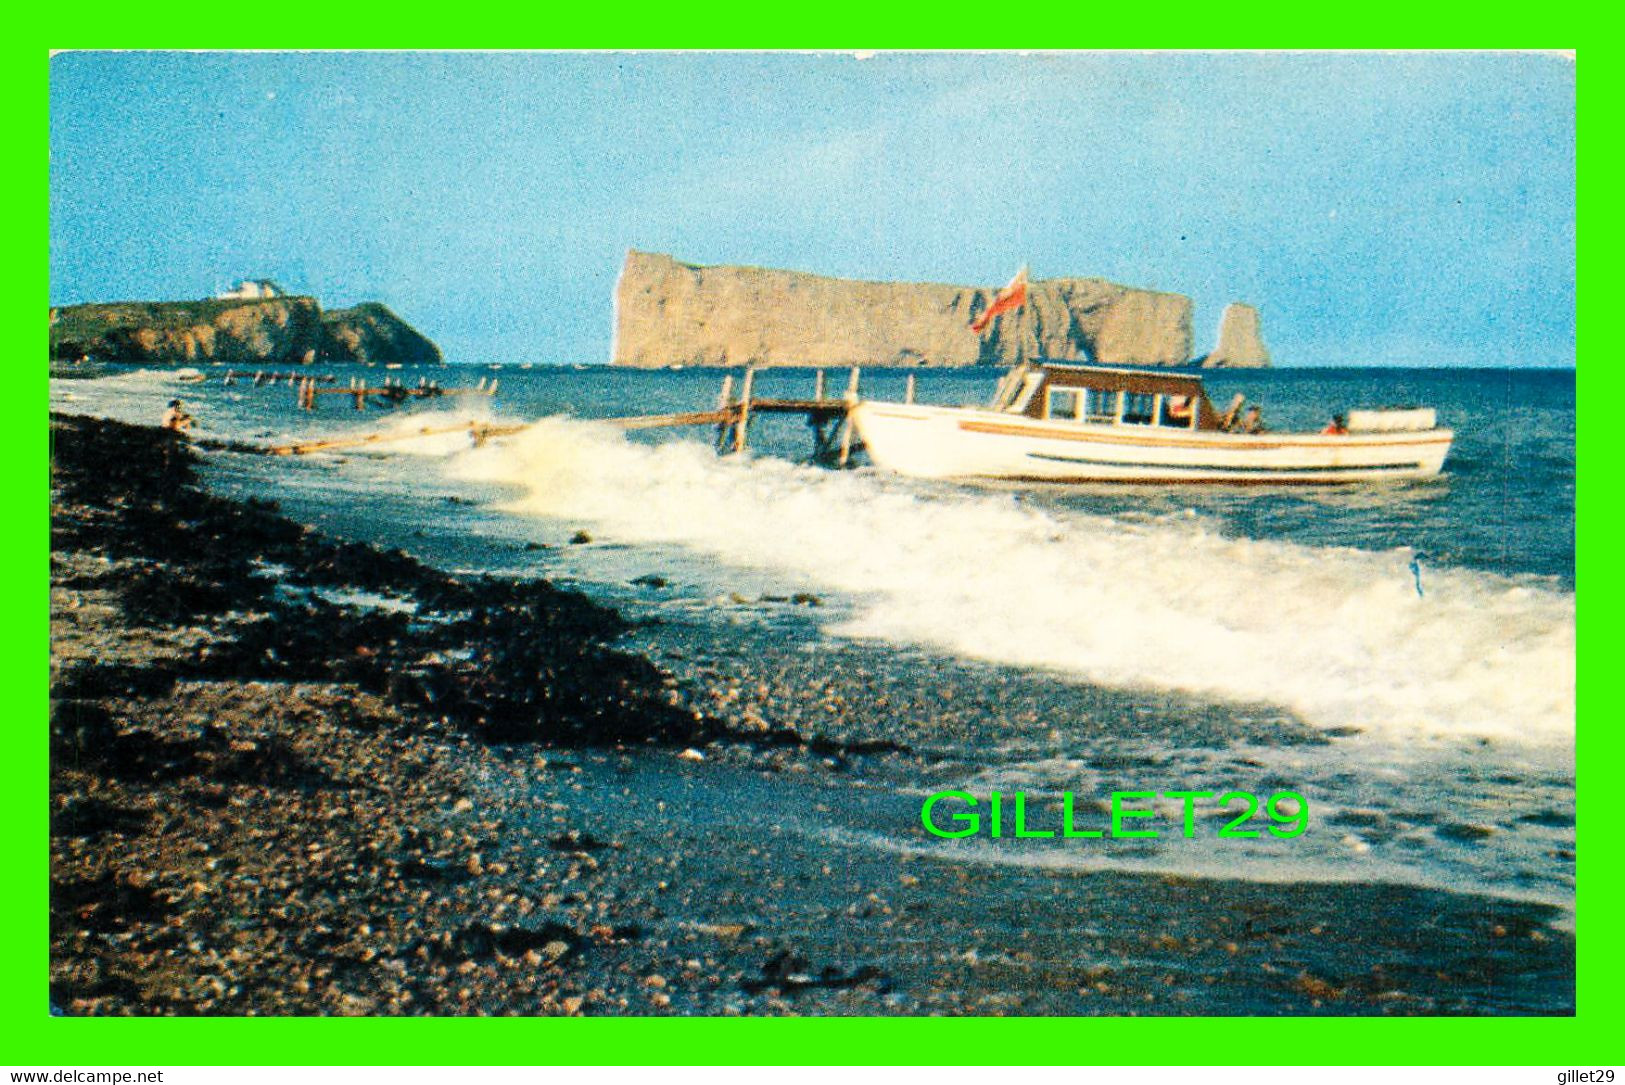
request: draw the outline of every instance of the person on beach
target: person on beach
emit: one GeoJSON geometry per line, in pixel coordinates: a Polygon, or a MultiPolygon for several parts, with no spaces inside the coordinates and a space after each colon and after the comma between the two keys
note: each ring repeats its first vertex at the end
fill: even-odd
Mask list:
{"type": "Polygon", "coordinates": [[[184,434],[190,430],[194,420],[184,409],[181,399],[171,399],[161,421],[161,425],[163,429],[174,432],[184,434]]]}
{"type": "Polygon", "coordinates": [[[1330,422],[1321,432],[1324,435],[1347,435],[1348,431],[1346,425],[1345,417],[1341,414],[1334,414],[1330,422]]]}
{"type": "Polygon", "coordinates": [[[1256,405],[1250,406],[1236,425],[1236,431],[1245,434],[1254,434],[1263,433],[1265,429],[1261,417],[1261,409],[1256,405]]]}

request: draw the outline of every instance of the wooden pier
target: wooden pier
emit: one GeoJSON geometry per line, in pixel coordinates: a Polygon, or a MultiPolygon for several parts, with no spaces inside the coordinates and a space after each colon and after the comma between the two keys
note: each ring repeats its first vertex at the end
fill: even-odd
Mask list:
{"type": "Polygon", "coordinates": [[[257,370],[251,372],[228,369],[221,380],[224,385],[234,385],[239,381],[248,381],[252,387],[274,386],[278,384],[285,383],[291,386],[306,380],[315,380],[322,383],[334,383],[337,379],[336,375],[328,374],[313,375],[306,373],[257,370]]]}
{"type": "MultiPolygon", "coordinates": [[[[725,374],[713,410],[657,415],[630,416],[597,420],[626,429],[643,429],[689,426],[716,426],[715,447],[720,455],[747,451],[752,421],[763,415],[803,415],[814,436],[814,459],[844,467],[857,447],[848,417],[850,406],[857,402],[861,370],[853,366],[844,395],[835,398],[827,395],[825,370],[816,371],[812,398],[802,399],[757,397],[754,390],[757,369],[746,367],[737,383],[733,373],[725,374]]],[[[911,374],[908,381],[907,401],[913,402],[914,380],[911,374]]]]}
{"type": "Polygon", "coordinates": [[[423,377],[416,386],[409,386],[389,378],[381,386],[369,387],[360,377],[352,377],[348,385],[341,387],[317,387],[321,379],[310,376],[297,384],[297,406],[305,410],[316,410],[319,395],[334,395],[352,398],[355,410],[364,410],[373,399],[384,406],[396,406],[412,398],[440,398],[448,396],[472,395],[495,397],[499,381],[482,378],[475,388],[444,388],[437,382],[423,377]]]}
{"type": "Polygon", "coordinates": [[[423,376],[416,385],[406,385],[396,378],[386,377],[381,385],[369,386],[362,377],[351,376],[347,384],[340,386],[336,375],[256,370],[252,372],[228,369],[223,378],[223,384],[234,385],[244,380],[254,388],[285,386],[295,389],[295,405],[302,410],[316,410],[319,396],[329,395],[350,397],[356,410],[363,410],[371,403],[392,407],[414,398],[422,399],[469,395],[494,397],[498,389],[499,379],[481,377],[474,388],[445,388],[437,381],[423,376]]]}
{"type": "MultiPolygon", "coordinates": [[[[848,412],[858,399],[861,369],[852,366],[845,392],[839,397],[828,396],[825,370],[817,370],[811,399],[762,398],[754,394],[756,369],[745,369],[739,382],[739,394],[734,396],[734,378],[731,373],[724,376],[716,408],[705,421],[717,425],[716,448],[720,454],[744,452],[748,447],[750,427],[755,417],[762,415],[802,415],[813,433],[815,460],[846,467],[855,448],[848,412]]],[[[913,401],[913,376],[909,380],[909,400],[913,401]]],[[[640,420],[622,419],[621,424],[640,420]]]]}
{"type": "Polygon", "coordinates": [[[319,452],[366,448],[371,446],[457,432],[466,432],[476,448],[492,437],[511,435],[527,428],[529,424],[494,424],[475,422],[438,426],[425,426],[413,431],[383,434],[368,434],[355,437],[333,438],[274,445],[264,450],[274,455],[302,455],[319,452]]]}
{"type": "MultiPolygon", "coordinates": [[[[852,366],[844,393],[839,398],[827,395],[825,370],[817,370],[811,399],[765,398],[754,395],[756,369],[746,367],[736,385],[734,373],[725,374],[714,409],[666,414],[628,416],[589,420],[629,430],[699,426],[715,426],[715,447],[720,455],[747,451],[752,421],[763,415],[803,415],[813,435],[815,461],[845,468],[859,447],[850,423],[849,410],[858,400],[861,369],[852,366]]],[[[420,437],[466,431],[476,446],[493,437],[507,436],[528,427],[524,424],[493,424],[470,422],[404,432],[329,439],[274,446],[268,451],[281,455],[359,448],[420,437]]],[[[396,403],[410,396],[495,395],[497,384],[495,380],[472,389],[443,389],[426,381],[415,388],[387,384],[382,388],[366,388],[354,379],[348,387],[318,388],[314,377],[298,384],[301,408],[313,409],[318,395],[352,396],[358,409],[364,409],[369,396],[380,396],[396,403]]],[[[915,378],[909,375],[904,401],[914,402],[915,378]]]]}

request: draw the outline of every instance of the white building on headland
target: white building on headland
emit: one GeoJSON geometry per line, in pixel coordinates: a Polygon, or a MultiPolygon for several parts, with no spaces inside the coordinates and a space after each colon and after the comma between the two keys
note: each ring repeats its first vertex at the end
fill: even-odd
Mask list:
{"type": "Polygon", "coordinates": [[[282,297],[287,292],[272,280],[241,280],[235,288],[216,294],[217,299],[258,299],[282,297]]]}

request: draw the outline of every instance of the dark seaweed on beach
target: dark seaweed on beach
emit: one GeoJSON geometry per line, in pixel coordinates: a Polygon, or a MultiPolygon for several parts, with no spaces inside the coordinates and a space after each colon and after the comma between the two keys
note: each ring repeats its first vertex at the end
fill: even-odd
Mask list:
{"type": "Polygon", "coordinates": [[[473,815],[471,771],[526,773],[546,764],[491,743],[695,741],[703,721],[677,706],[663,674],[645,659],[609,645],[625,628],[616,612],[546,583],[450,577],[403,554],[327,537],[282,517],[271,502],[221,499],[200,488],[192,450],[168,433],[104,420],[56,417],[53,421],[52,889],[52,1006],[70,1014],[579,1012],[595,996],[583,963],[598,951],[637,944],[639,924],[591,922],[604,911],[585,892],[609,843],[577,829],[542,831],[473,815]],[[377,593],[392,605],[368,606],[357,593],[377,593]],[[547,839],[575,841],[570,853],[557,853],[547,839]],[[525,855],[546,855],[558,864],[526,865],[525,855]]]}
{"type": "MultiPolygon", "coordinates": [[[[53,426],[53,478],[61,504],[52,529],[56,546],[149,560],[116,585],[127,619],[142,625],[173,626],[240,612],[235,636],[205,649],[189,676],[241,680],[329,680],[356,684],[403,707],[429,712],[493,743],[540,740],[595,743],[696,740],[702,723],[673,704],[663,675],[644,658],[607,645],[626,628],[619,615],[579,594],[539,581],[452,577],[399,552],[324,536],[285,519],[266,502],[236,502],[207,493],[196,484],[193,453],[171,434],[114,422],[61,418],[53,426]],[[406,605],[383,611],[329,602],[314,591],[289,592],[290,587],[382,593],[406,605]],[[274,581],[266,568],[283,569],[274,581]]],[[[62,680],[69,687],[106,681],[69,672],[62,680]]]]}

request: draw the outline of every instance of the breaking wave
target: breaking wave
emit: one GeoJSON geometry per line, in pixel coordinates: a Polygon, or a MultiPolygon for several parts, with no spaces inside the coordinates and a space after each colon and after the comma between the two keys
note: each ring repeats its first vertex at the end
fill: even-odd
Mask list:
{"type": "Polygon", "coordinates": [[[548,418],[507,441],[458,456],[453,470],[461,477],[519,485],[524,493],[509,512],[593,523],[619,541],[677,545],[732,565],[786,574],[842,594],[852,603],[828,632],[929,646],[990,661],[1048,668],[1101,685],[1176,690],[1224,700],[1274,703],[1319,726],[1455,736],[1487,735],[1564,745],[1572,741],[1575,704],[1574,596],[1533,578],[1516,579],[1468,569],[1429,567],[1426,597],[1414,590],[1408,549],[1377,552],[1227,537],[1208,519],[1193,515],[1140,522],[1039,505],[1010,493],[920,484],[869,472],[833,472],[772,459],[718,459],[700,442],[638,444],[599,424],[548,418]]]}

